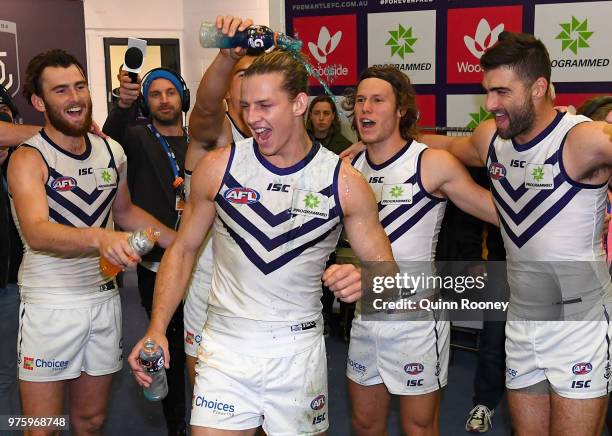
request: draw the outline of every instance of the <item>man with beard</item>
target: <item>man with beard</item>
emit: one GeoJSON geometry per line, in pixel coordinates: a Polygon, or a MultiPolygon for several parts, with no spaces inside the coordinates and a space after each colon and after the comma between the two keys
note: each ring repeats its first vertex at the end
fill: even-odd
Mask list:
{"type": "Polygon", "coordinates": [[[484,72],[483,85],[487,93],[486,107],[495,118],[481,123],[471,137],[426,137],[424,142],[447,149],[469,166],[487,166],[494,197],[499,214],[508,263],[508,275],[511,297],[506,328],[506,385],[513,426],[517,434],[593,435],[601,433],[608,398],[610,373],[609,338],[612,332],[609,321],[611,286],[600,238],[606,203],[607,182],[612,174],[612,126],[602,122],[591,122],[587,117],[557,112],[548,94],[551,71],[549,54],[541,41],[528,34],[503,32],[498,43],[482,55],[480,62],[484,72]],[[562,271],[584,268],[585,263],[591,278],[580,274],[578,279],[562,271]],[[561,287],[548,295],[549,285],[541,286],[544,279],[556,282],[561,287]]]}
{"type": "Polygon", "coordinates": [[[83,68],[73,56],[62,50],[52,50],[35,56],[28,64],[23,96],[45,117],[45,127],[14,152],[9,166],[8,179],[13,211],[25,248],[19,275],[21,298],[18,356],[21,400],[24,414],[30,416],[61,415],[64,407],[64,389],[69,388],[70,429],[77,434],[99,434],[104,421],[111,385],[112,374],[122,368],[121,307],[115,279],[101,274],[99,266],[100,255],[124,269],[140,259],[129,244],[126,233],[113,231],[113,220],[123,228],[130,231],[152,226],[161,230],[160,245],[168,246],[174,237],[174,232],[131,202],[126,179],[126,159],[120,144],[87,133],[91,125],[91,99],[83,68]]]}
{"type": "MultiPolygon", "coordinates": [[[[136,117],[136,102],[140,94],[140,84],[132,82],[126,71],[121,71],[119,75],[120,84],[118,104],[111,111],[102,130],[118,141],[124,148],[128,162],[128,186],[134,203],[154,216],[169,227],[176,227],[184,200],[184,172],[188,138],[183,125],[182,112],[189,110],[189,98],[188,91],[181,76],[171,70],[156,68],[145,75],[142,84],[142,109],[145,114],[150,114],[150,124],[131,126],[136,117]]],[[[179,305],[168,327],[167,333],[173,365],[167,372],[169,392],[162,403],[169,435],[185,434],[185,389],[184,385],[185,353],[183,343],[183,306],[179,305]]],[[[142,304],[150,318],[157,269],[164,252],[159,246],[146,255],[137,267],[138,286],[142,304]]]]}

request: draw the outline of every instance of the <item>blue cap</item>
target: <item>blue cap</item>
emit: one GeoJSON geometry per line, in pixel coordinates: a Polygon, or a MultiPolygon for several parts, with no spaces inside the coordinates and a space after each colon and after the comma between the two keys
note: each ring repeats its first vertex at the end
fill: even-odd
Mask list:
{"type": "Polygon", "coordinates": [[[149,103],[147,102],[148,96],[148,89],[153,81],[160,78],[166,79],[170,81],[175,87],[179,93],[182,101],[184,100],[184,91],[183,86],[181,82],[174,73],[167,70],[159,69],[153,71],[147,75],[146,79],[142,86],[142,92],[145,105],[149,103]]]}

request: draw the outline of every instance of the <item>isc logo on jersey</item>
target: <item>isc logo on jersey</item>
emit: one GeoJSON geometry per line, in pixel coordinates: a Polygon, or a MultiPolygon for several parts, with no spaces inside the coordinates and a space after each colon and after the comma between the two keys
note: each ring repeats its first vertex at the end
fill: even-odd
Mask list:
{"type": "Polygon", "coordinates": [[[56,191],[60,192],[67,191],[71,191],[77,187],[77,181],[72,177],[65,176],[57,178],[53,181],[51,187],[56,191]]]}
{"type": "Polygon", "coordinates": [[[238,187],[227,190],[224,194],[224,198],[229,202],[236,204],[250,204],[258,202],[260,198],[260,194],[256,191],[254,189],[241,187],[238,187]]]}

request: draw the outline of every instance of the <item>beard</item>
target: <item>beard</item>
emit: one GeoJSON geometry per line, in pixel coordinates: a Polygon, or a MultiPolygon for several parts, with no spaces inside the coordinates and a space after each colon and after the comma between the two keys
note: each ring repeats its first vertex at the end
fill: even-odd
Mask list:
{"type": "Polygon", "coordinates": [[[519,135],[529,130],[533,125],[535,118],[535,107],[532,100],[530,98],[526,98],[524,103],[518,108],[511,111],[507,111],[508,121],[508,128],[504,129],[497,128],[497,132],[502,139],[510,139],[519,135]]]}
{"type": "Polygon", "coordinates": [[[74,124],[62,116],[62,111],[51,105],[45,101],[46,113],[50,123],[55,129],[68,136],[75,137],[80,137],[85,135],[91,129],[92,121],[92,106],[91,101],[89,99],[84,120],[79,124],[74,124]]]}
{"type": "Polygon", "coordinates": [[[158,122],[160,124],[166,126],[174,126],[180,124],[181,118],[181,109],[177,109],[169,114],[162,114],[161,111],[155,111],[151,113],[151,118],[158,122]]]}

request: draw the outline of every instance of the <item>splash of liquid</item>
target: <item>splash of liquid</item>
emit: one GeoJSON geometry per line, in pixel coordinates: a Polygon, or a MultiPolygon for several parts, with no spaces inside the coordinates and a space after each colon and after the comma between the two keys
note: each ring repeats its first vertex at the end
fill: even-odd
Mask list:
{"type": "MultiPolygon", "coordinates": [[[[336,104],[336,97],[331,90],[328,85],[309,62],[304,57],[301,52],[303,42],[299,39],[297,37],[293,38],[283,34],[279,34],[277,40],[278,46],[283,48],[287,51],[299,62],[305,67],[306,71],[320,83],[323,88],[325,93],[329,95],[336,104]]],[[[332,81],[330,77],[330,82],[332,81]]]]}

